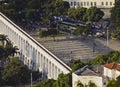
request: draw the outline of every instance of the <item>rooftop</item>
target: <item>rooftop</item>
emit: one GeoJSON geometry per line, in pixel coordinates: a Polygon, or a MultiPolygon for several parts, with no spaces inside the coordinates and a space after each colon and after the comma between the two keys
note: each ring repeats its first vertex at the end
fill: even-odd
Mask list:
{"type": "Polygon", "coordinates": [[[120,65],[115,63],[116,62],[111,62],[113,63],[106,64],[104,67],[111,69],[114,69],[120,71],[120,65]]]}
{"type": "Polygon", "coordinates": [[[104,73],[102,72],[103,70],[103,66],[102,65],[100,66],[89,66],[87,65],[82,68],[75,71],[75,74],[82,76],[100,76],[104,73]]]}

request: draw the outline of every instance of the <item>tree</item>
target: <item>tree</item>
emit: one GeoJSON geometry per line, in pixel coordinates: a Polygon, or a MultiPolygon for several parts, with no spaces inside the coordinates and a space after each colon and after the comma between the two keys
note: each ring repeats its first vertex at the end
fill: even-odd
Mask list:
{"type": "Polygon", "coordinates": [[[90,81],[89,80],[88,87],[97,87],[96,84],[90,81]]]}
{"type": "Polygon", "coordinates": [[[80,81],[79,79],[76,83],[77,84],[76,87],[84,87],[84,86],[80,81]]]}
{"type": "Polygon", "coordinates": [[[25,9],[25,17],[30,20],[40,20],[39,13],[39,12],[34,9],[25,9]]]}
{"type": "Polygon", "coordinates": [[[86,65],[84,63],[79,60],[81,59],[78,60],[72,60],[71,62],[72,72],[76,71],[78,69],[83,67],[84,66],[86,65]]]}
{"type": "Polygon", "coordinates": [[[115,0],[115,2],[114,6],[111,11],[111,16],[110,17],[112,22],[116,27],[120,27],[120,0],[115,0]]]}
{"type": "Polygon", "coordinates": [[[73,8],[69,8],[68,11],[68,17],[76,19],[75,12],[76,11],[75,7],[71,7],[73,8]]]}
{"type": "Polygon", "coordinates": [[[91,32],[90,27],[89,25],[85,26],[78,26],[76,30],[74,30],[73,34],[75,35],[79,35],[83,36],[83,39],[85,39],[86,35],[87,37],[90,32],[91,32]]]}
{"type": "Polygon", "coordinates": [[[42,37],[52,36],[55,41],[55,37],[59,32],[58,33],[57,29],[49,29],[46,31],[41,31],[39,32],[39,36],[42,37]]]}
{"type": "Polygon", "coordinates": [[[2,79],[7,83],[5,84],[11,85],[15,85],[21,83],[25,83],[30,82],[30,70],[28,70],[27,66],[23,65],[21,61],[20,61],[18,57],[14,57],[12,58],[11,58],[9,62],[6,64],[5,68],[2,72],[2,79]]]}
{"type": "Polygon", "coordinates": [[[84,21],[85,20],[85,16],[86,12],[87,9],[83,7],[78,7],[76,8],[72,7],[74,8],[69,8],[68,11],[68,15],[70,18],[74,18],[76,20],[84,21]]]}
{"type": "Polygon", "coordinates": [[[2,43],[2,45],[0,47],[0,59],[3,67],[4,62],[6,62],[9,58],[9,56],[14,56],[15,52],[16,54],[18,49],[17,47],[12,45],[10,40],[8,39],[6,35],[0,35],[0,40],[2,43]]]}
{"type": "Polygon", "coordinates": [[[54,84],[54,87],[72,87],[72,83],[71,85],[72,81],[72,77],[71,73],[67,74],[60,73],[62,74],[59,74],[58,78],[54,84]]]}
{"type": "Polygon", "coordinates": [[[43,81],[36,84],[35,85],[34,87],[54,87],[54,82],[56,81],[52,79],[48,79],[48,80],[43,81]]]}
{"type": "Polygon", "coordinates": [[[116,80],[112,79],[113,80],[109,80],[106,86],[107,87],[120,87],[120,82],[119,84],[116,80]]]}
{"type": "Polygon", "coordinates": [[[58,16],[67,14],[68,8],[70,8],[69,3],[65,1],[59,0],[55,0],[54,7],[55,11],[54,9],[54,14],[58,16]]]}
{"type": "Polygon", "coordinates": [[[103,11],[100,10],[100,8],[94,7],[89,7],[91,8],[87,9],[86,14],[87,20],[91,22],[95,22],[100,20],[104,15],[103,11]]]}
{"type": "Polygon", "coordinates": [[[115,29],[112,33],[112,37],[115,38],[119,37],[120,35],[120,28],[115,29]]]}

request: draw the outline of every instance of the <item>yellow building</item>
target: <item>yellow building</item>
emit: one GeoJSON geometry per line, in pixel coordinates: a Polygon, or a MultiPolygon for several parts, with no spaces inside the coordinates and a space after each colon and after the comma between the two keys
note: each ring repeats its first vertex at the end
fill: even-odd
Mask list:
{"type": "Polygon", "coordinates": [[[92,6],[95,6],[99,8],[112,8],[114,6],[115,0],[63,0],[69,2],[70,6],[71,7],[75,7],[80,6],[88,8],[92,6]]]}

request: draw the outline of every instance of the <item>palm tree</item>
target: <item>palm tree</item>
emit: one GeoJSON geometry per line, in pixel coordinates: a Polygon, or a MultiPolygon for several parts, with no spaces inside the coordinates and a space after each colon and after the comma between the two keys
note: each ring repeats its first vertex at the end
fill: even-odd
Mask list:
{"type": "Polygon", "coordinates": [[[11,41],[8,39],[6,35],[4,35],[0,34],[0,41],[2,42],[2,46],[0,46],[0,59],[2,64],[4,64],[4,61],[5,63],[8,59],[9,61],[9,56],[14,56],[15,52],[16,54],[18,49],[17,47],[12,45],[11,41]]]}
{"type": "Polygon", "coordinates": [[[0,34],[0,41],[2,42],[2,46],[6,45],[5,44],[5,43],[7,36],[2,34],[0,34]]]}
{"type": "Polygon", "coordinates": [[[84,87],[84,86],[80,81],[79,79],[77,82],[77,87],[84,87]]]}
{"type": "Polygon", "coordinates": [[[90,81],[89,80],[88,87],[97,87],[96,84],[90,81]]]}

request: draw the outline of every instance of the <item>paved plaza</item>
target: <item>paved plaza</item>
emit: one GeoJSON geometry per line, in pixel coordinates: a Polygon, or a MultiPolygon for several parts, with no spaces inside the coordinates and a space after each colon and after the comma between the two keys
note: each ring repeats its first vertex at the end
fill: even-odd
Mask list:
{"type": "Polygon", "coordinates": [[[54,42],[54,39],[52,37],[40,38],[36,35],[32,35],[34,34],[30,35],[34,38],[50,51],[64,62],[69,65],[69,63],[71,60],[75,60],[79,59],[84,62],[85,61],[87,61],[95,58],[96,56],[96,55],[100,54],[104,54],[113,50],[118,50],[119,52],[120,48],[120,45],[118,41],[108,40],[109,44],[107,46],[107,42],[106,39],[104,39],[98,38],[100,39],[86,38],[84,41],[82,38],[78,37],[77,38],[75,37],[69,38],[64,36],[60,37],[56,37],[54,42]]]}

